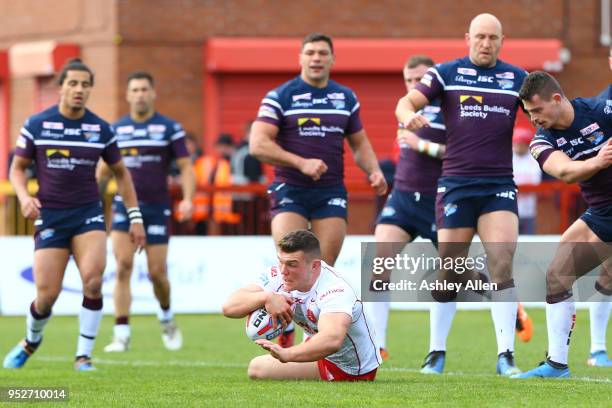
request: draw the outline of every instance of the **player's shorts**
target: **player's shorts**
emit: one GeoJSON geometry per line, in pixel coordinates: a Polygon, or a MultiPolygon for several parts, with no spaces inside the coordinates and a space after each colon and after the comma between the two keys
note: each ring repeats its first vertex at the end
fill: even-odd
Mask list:
{"type": "Polygon", "coordinates": [[[45,208],[41,208],[40,213],[40,217],[34,222],[35,230],[34,238],[35,240],[35,250],[49,248],[71,248],[71,241],[73,237],[87,232],[97,230],[102,231],[106,231],[105,219],[101,202],[94,202],[94,203],[72,208],[63,209],[45,208]]]}
{"type": "Polygon", "coordinates": [[[268,188],[268,195],[270,199],[270,212],[272,217],[283,212],[292,212],[297,213],[309,220],[336,217],[347,219],[347,192],[345,187],[341,185],[319,188],[308,188],[296,186],[285,183],[274,182],[268,188]]]}
{"type": "Polygon", "coordinates": [[[517,188],[512,177],[476,177],[446,176],[440,178],[438,182],[438,193],[436,199],[436,221],[438,230],[445,228],[475,228],[479,217],[483,214],[503,210],[512,212],[518,215],[517,200],[517,188]]]}
{"type": "MultiPolygon", "coordinates": [[[[143,221],[146,234],[146,240],[148,245],[163,244],[168,244],[170,235],[170,225],[171,211],[169,206],[164,204],[145,204],[139,203],[139,207],[143,216],[143,221]]],[[[122,201],[117,197],[114,198],[112,208],[112,230],[117,231],[128,232],[130,226],[127,211],[122,201]]]]}
{"type": "Polygon", "coordinates": [[[327,381],[372,381],[376,378],[377,368],[365,374],[359,375],[352,375],[347,373],[342,370],[329,360],[325,359],[322,359],[317,361],[320,376],[322,380],[327,381]]]}
{"type": "Polygon", "coordinates": [[[597,236],[598,238],[607,243],[612,243],[612,206],[606,206],[608,207],[595,208],[591,207],[586,210],[584,214],[580,217],[597,236]]]}
{"type": "Polygon", "coordinates": [[[376,224],[389,224],[398,226],[408,233],[413,240],[418,236],[428,239],[435,243],[437,242],[437,234],[435,220],[435,195],[423,194],[413,191],[401,191],[393,188],[387,199],[386,203],[377,219],[376,224]]]}

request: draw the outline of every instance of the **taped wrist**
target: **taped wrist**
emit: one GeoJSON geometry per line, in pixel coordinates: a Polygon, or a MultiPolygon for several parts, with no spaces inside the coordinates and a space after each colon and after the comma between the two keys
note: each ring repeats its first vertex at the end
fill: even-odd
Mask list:
{"type": "Polygon", "coordinates": [[[130,224],[141,224],[143,223],[143,219],[141,211],[139,207],[132,207],[127,209],[128,216],[130,224]]]}

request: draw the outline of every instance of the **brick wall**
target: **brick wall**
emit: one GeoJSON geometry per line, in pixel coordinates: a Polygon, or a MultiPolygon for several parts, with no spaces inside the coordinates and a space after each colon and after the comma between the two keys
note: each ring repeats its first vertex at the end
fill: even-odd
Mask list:
{"type": "MultiPolygon", "coordinates": [[[[17,42],[52,39],[81,44],[83,57],[96,70],[97,82],[89,107],[112,121],[127,110],[124,98],[125,77],[135,69],[148,69],[158,78],[159,110],[183,122],[186,127],[201,135],[202,79],[201,44],[210,36],[259,36],[268,37],[301,36],[312,31],[323,31],[333,36],[352,37],[402,37],[461,38],[471,18],[479,12],[492,12],[501,18],[506,36],[513,38],[536,37],[561,39],[571,52],[572,60],[558,76],[570,96],[590,95],[595,93],[610,81],[606,58],[608,50],[598,44],[599,24],[599,0],[572,1],[568,0],[501,0],[496,1],[410,0],[401,1],[337,0],[330,9],[328,1],[296,2],[292,1],[182,0],[100,0],[93,1],[61,0],[43,8],[40,0],[0,0],[3,13],[3,26],[0,30],[0,47],[6,48],[17,42]]],[[[22,122],[32,111],[33,103],[28,101],[34,87],[32,79],[14,79],[12,83],[11,135],[13,139],[22,122]]]]}

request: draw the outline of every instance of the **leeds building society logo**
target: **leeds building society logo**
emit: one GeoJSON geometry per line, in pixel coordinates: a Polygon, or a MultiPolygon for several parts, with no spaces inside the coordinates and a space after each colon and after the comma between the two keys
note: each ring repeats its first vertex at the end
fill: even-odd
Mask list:
{"type": "Polygon", "coordinates": [[[309,137],[326,137],[328,133],[338,133],[343,134],[344,132],[342,128],[338,126],[328,126],[322,125],[321,118],[317,117],[303,117],[297,119],[298,132],[300,136],[309,137]]]}
{"type": "Polygon", "coordinates": [[[470,118],[486,119],[490,113],[502,114],[508,117],[511,115],[511,111],[503,106],[493,105],[489,105],[485,103],[485,98],[481,95],[460,95],[459,98],[460,106],[460,110],[459,114],[460,118],[470,118]]]}

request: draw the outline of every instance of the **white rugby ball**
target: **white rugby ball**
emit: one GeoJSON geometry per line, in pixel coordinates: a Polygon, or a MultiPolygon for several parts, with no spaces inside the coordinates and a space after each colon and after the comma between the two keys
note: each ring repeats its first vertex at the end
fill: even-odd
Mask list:
{"type": "Polygon", "coordinates": [[[246,325],[246,335],[252,340],[264,339],[271,340],[277,337],[281,334],[283,330],[279,320],[276,329],[273,327],[272,318],[265,308],[261,308],[252,312],[247,316],[246,325]]]}

